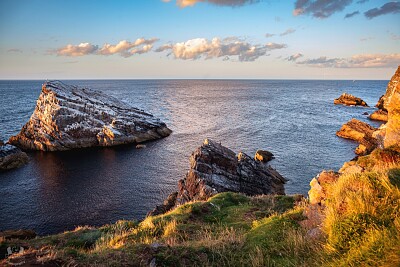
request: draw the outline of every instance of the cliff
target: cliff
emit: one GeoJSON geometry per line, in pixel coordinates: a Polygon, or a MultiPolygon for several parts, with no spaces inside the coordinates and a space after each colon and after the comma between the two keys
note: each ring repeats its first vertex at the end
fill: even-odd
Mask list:
{"type": "Polygon", "coordinates": [[[59,81],[49,81],[43,84],[41,93],[37,101],[36,107],[30,119],[23,127],[19,134],[10,138],[9,143],[27,150],[40,150],[47,151],[66,150],[78,148],[98,146],[110,146],[131,143],[138,143],[168,136],[171,132],[164,123],[143,111],[132,107],[114,98],[93,90],[65,84],[59,81]]]}

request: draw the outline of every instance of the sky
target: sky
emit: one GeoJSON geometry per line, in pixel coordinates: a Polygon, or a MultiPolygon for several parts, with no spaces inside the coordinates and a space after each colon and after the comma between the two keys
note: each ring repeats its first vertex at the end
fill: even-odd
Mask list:
{"type": "Polygon", "coordinates": [[[0,79],[192,79],[390,79],[400,62],[400,1],[374,0],[258,0],[103,0],[0,0],[0,79]]]}

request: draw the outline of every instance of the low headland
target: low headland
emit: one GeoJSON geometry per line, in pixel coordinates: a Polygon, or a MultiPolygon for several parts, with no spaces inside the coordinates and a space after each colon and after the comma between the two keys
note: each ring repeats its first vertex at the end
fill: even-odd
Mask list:
{"type": "Polygon", "coordinates": [[[358,155],[353,160],[346,162],[338,172],[330,170],[324,171],[311,180],[308,198],[301,195],[285,195],[283,189],[286,180],[276,171],[260,160],[257,155],[254,159],[243,153],[236,154],[215,141],[207,140],[191,155],[189,172],[179,182],[178,191],[171,194],[167,199],[142,221],[121,221],[100,227],[83,226],[71,231],[49,236],[38,237],[10,232],[0,234],[0,253],[7,256],[0,264],[7,266],[31,266],[35,264],[46,266],[248,266],[400,266],[400,66],[388,85],[386,93],[378,102],[378,108],[387,110],[387,123],[377,129],[354,119],[345,124],[338,132],[338,136],[355,140],[360,144],[356,151],[358,155]]]}

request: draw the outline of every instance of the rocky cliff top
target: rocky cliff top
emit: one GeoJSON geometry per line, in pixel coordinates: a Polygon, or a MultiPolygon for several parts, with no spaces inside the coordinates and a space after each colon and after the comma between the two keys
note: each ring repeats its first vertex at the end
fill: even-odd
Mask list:
{"type": "Polygon", "coordinates": [[[44,83],[33,114],[30,119],[18,135],[10,138],[9,142],[24,149],[49,151],[70,149],[95,146],[109,146],[130,143],[138,143],[163,137],[168,136],[171,132],[163,122],[142,110],[133,107],[115,98],[98,91],[65,84],[59,81],[48,81],[44,83]]]}

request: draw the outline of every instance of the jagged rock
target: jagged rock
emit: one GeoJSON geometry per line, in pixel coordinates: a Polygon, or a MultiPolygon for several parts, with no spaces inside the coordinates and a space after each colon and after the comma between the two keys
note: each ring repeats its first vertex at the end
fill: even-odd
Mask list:
{"type": "Polygon", "coordinates": [[[368,107],[367,103],[363,100],[350,94],[344,93],[339,97],[340,98],[334,99],[334,104],[339,104],[351,106],[363,106],[368,107]]]}
{"type": "Polygon", "coordinates": [[[273,153],[270,152],[265,150],[257,150],[255,154],[254,159],[262,162],[266,162],[270,161],[275,158],[274,157],[273,153]]]}
{"type": "Polygon", "coordinates": [[[22,239],[31,239],[36,237],[36,232],[32,230],[26,229],[28,230],[20,229],[18,230],[8,230],[1,232],[0,233],[0,240],[22,239]]]}
{"type": "Polygon", "coordinates": [[[314,205],[317,204],[324,204],[324,200],[325,200],[327,196],[328,188],[330,186],[335,182],[336,182],[339,177],[339,174],[335,172],[331,171],[322,171],[317,177],[313,178],[311,182],[310,183],[311,188],[309,192],[308,192],[310,204],[314,205]]]}
{"type": "Polygon", "coordinates": [[[385,101],[385,106],[388,111],[388,121],[386,124],[386,130],[384,142],[384,147],[389,147],[395,145],[400,146],[400,81],[400,65],[399,67],[389,83],[387,92],[386,92],[387,97],[385,101]]]}
{"type": "Polygon", "coordinates": [[[162,205],[159,205],[151,211],[147,213],[147,216],[154,216],[168,212],[170,210],[175,207],[178,194],[178,192],[172,192],[163,203],[162,205]]]}
{"type": "Polygon", "coordinates": [[[385,111],[389,111],[389,103],[391,98],[395,93],[396,91],[399,92],[400,76],[400,66],[399,66],[389,82],[387,86],[387,88],[385,94],[381,96],[376,105],[376,107],[385,111]]]}
{"type": "Polygon", "coordinates": [[[20,167],[26,164],[29,160],[29,158],[25,152],[23,152],[18,148],[12,145],[8,144],[4,145],[3,141],[3,145],[0,145],[0,171],[4,171],[20,167]]]}
{"type": "Polygon", "coordinates": [[[10,138],[10,143],[24,149],[33,150],[53,151],[98,146],[110,146],[129,143],[138,143],[161,138],[169,135],[171,131],[165,124],[144,111],[132,107],[120,101],[101,92],[69,85],[56,81],[49,81],[44,83],[35,110],[30,119],[18,135],[10,138]]]}
{"type": "Polygon", "coordinates": [[[142,149],[148,147],[146,145],[142,144],[138,144],[137,146],[136,144],[136,149],[142,149]]]}
{"type": "Polygon", "coordinates": [[[383,110],[376,110],[378,111],[374,111],[368,118],[372,120],[374,120],[386,122],[388,121],[388,115],[387,111],[383,110]]]}
{"type": "Polygon", "coordinates": [[[340,130],[336,132],[336,135],[340,137],[357,141],[360,145],[355,152],[359,155],[364,155],[370,153],[373,149],[377,147],[378,143],[377,139],[373,137],[373,134],[377,129],[373,127],[366,123],[360,121],[356,119],[353,119],[343,125],[340,130]]]}
{"type": "Polygon", "coordinates": [[[272,194],[284,194],[284,183],[287,181],[275,170],[241,152],[236,156],[233,151],[213,141],[206,139],[203,144],[192,153],[190,160],[190,169],[185,178],[179,181],[179,189],[178,193],[177,204],[182,204],[189,201],[204,200],[217,193],[228,191],[239,192],[249,195],[272,194]]]}

